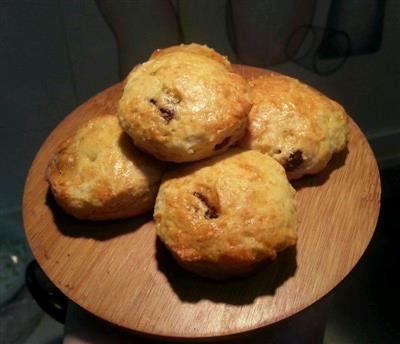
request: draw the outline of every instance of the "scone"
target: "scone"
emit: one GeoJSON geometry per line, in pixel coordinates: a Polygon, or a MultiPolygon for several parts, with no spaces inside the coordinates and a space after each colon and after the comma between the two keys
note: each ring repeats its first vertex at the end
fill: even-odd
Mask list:
{"type": "Polygon", "coordinates": [[[134,148],[132,141],[128,135],[124,133],[120,127],[116,116],[108,115],[93,119],[81,126],[73,136],[64,142],[49,164],[47,174],[51,189],[58,204],[68,213],[79,219],[99,220],[122,219],[144,213],[153,207],[161,176],[161,166],[159,162],[134,148]]]}
{"type": "Polygon", "coordinates": [[[228,59],[224,56],[215,51],[214,49],[210,48],[206,45],[202,45],[194,43],[189,44],[182,44],[162,49],[158,49],[153,52],[150,59],[153,59],[171,53],[179,51],[184,52],[196,54],[205,56],[214,60],[221,64],[231,71],[232,67],[228,59]]]}
{"type": "Polygon", "coordinates": [[[242,142],[243,147],[258,150],[271,156],[284,166],[289,179],[297,179],[307,174],[315,174],[324,169],[334,153],[345,148],[348,130],[347,123],[348,119],[345,111],[342,106],[312,88],[297,80],[286,76],[274,74],[268,74],[250,82],[251,90],[251,97],[254,104],[249,114],[249,123],[247,132],[242,142]]]}
{"type": "Polygon", "coordinates": [[[158,57],[136,67],[129,75],[119,106],[119,117],[121,126],[132,138],[136,146],[162,160],[176,162],[184,162],[198,160],[224,152],[233,144],[243,136],[247,123],[247,115],[251,107],[248,95],[248,84],[242,77],[237,74],[229,72],[222,64],[202,55],[184,52],[176,51],[158,57]]]}
{"type": "Polygon", "coordinates": [[[157,197],[154,214],[156,233],[182,267],[203,276],[215,279],[221,279],[245,275],[251,272],[262,262],[275,259],[278,252],[297,242],[297,226],[295,196],[295,191],[288,181],[282,166],[269,156],[256,151],[244,151],[233,149],[223,155],[189,165],[168,173],[164,177],[157,197]]]}

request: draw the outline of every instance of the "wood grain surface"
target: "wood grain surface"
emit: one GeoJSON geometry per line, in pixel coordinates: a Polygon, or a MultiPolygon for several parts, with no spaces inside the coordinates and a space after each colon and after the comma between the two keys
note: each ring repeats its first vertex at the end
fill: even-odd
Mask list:
{"type": "MultiPolygon", "coordinates": [[[[31,166],[26,182],[23,200],[23,215],[26,235],[35,258],[48,276],[71,300],[95,315],[111,323],[136,332],[167,338],[200,340],[212,337],[227,336],[266,326],[288,317],[309,306],[332,290],[351,270],[364,252],[374,231],[380,207],[380,178],[375,158],[365,138],[355,123],[350,121],[350,138],[347,150],[336,155],[321,174],[301,179],[293,184],[298,191],[299,241],[296,249],[290,249],[282,253],[275,262],[266,265],[255,275],[248,278],[223,282],[215,282],[200,278],[179,268],[156,238],[150,214],[124,221],[96,223],[75,220],[62,212],[55,204],[45,179],[45,171],[50,159],[60,142],[70,136],[79,125],[92,117],[116,112],[117,103],[123,87],[118,84],[100,93],[79,107],[62,121],[43,144],[31,166]]],[[[249,79],[268,72],[254,67],[236,66],[237,71],[249,79]]]]}

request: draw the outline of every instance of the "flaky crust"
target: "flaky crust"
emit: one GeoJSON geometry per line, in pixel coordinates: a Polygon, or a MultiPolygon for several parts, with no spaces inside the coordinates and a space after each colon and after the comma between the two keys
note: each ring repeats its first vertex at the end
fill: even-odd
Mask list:
{"type": "Polygon", "coordinates": [[[247,114],[251,107],[248,95],[248,86],[246,82],[241,76],[227,71],[225,67],[211,59],[200,55],[178,51],[169,53],[147,62],[135,68],[129,76],[120,102],[118,114],[122,128],[133,138],[135,145],[148,152],[161,160],[177,162],[193,161],[202,159],[226,151],[229,147],[243,136],[247,121],[247,114]]]}
{"type": "Polygon", "coordinates": [[[72,137],[64,142],[52,159],[48,167],[47,174],[51,189],[58,204],[68,213],[80,219],[98,220],[121,219],[137,215],[147,211],[153,207],[161,176],[161,165],[154,159],[135,149],[129,136],[123,132],[120,127],[116,116],[109,115],[96,118],[82,125],[72,137]]]}
{"type": "Polygon", "coordinates": [[[232,71],[232,67],[228,59],[224,56],[215,51],[214,49],[210,48],[206,45],[202,45],[195,43],[189,44],[182,44],[162,49],[157,49],[151,54],[150,60],[170,53],[179,52],[184,52],[191,53],[204,56],[210,58],[219,63],[223,65],[227,70],[232,71]]]}
{"type": "Polygon", "coordinates": [[[334,153],[344,149],[346,145],[348,130],[347,124],[348,120],[346,113],[342,106],[317,91],[295,79],[282,75],[270,74],[261,77],[251,82],[251,97],[254,104],[249,114],[249,123],[247,132],[242,142],[243,147],[257,150],[270,155],[285,167],[289,179],[296,179],[308,174],[315,174],[324,169],[334,153]]]}
{"type": "Polygon", "coordinates": [[[297,237],[297,226],[295,197],[295,191],[288,182],[283,167],[269,156],[256,151],[243,151],[235,149],[220,156],[183,167],[164,176],[156,201],[154,216],[157,234],[183,267],[200,275],[216,279],[221,279],[248,274],[262,261],[275,258],[278,252],[296,243],[297,237]]]}

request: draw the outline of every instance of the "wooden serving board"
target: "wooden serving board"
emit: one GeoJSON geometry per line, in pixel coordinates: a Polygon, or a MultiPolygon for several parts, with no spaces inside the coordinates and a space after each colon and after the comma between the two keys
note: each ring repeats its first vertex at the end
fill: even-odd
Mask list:
{"type": "MultiPolygon", "coordinates": [[[[31,166],[26,182],[23,200],[23,213],[26,235],[35,258],[48,276],[71,300],[95,315],[113,324],[140,333],[174,339],[202,339],[235,334],[266,326],[288,317],[309,306],[332,290],[351,270],[364,252],[374,231],[380,207],[380,180],[376,161],[367,141],[355,123],[350,121],[350,139],[347,150],[336,155],[322,174],[303,179],[293,184],[298,191],[299,240],[296,248],[283,252],[276,261],[267,265],[257,274],[248,278],[223,282],[210,281],[196,276],[179,268],[156,238],[151,214],[125,221],[93,223],[75,220],[62,212],[54,203],[45,178],[45,170],[59,143],[71,135],[80,124],[93,117],[116,112],[117,103],[122,91],[122,85],[118,84],[100,93],[79,107],[62,121],[43,144],[31,166]]],[[[236,66],[237,71],[248,79],[268,72],[257,68],[236,66]]]]}

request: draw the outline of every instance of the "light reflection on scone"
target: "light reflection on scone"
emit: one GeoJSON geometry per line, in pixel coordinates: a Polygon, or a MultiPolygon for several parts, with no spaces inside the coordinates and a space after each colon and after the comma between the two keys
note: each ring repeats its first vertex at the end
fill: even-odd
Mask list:
{"type": "Polygon", "coordinates": [[[317,91],[295,79],[286,76],[274,74],[268,74],[250,82],[251,89],[250,94],[254,104],[249,114],[249,122],[247,132],[242,142],[242,147],[258,150],[271,156],[284,166],[289,179],[296,179],[308,174],[315,174],[324,169],[334,153],[345,149],[348,131],[347,123],[348,119],[342,106],[317,91]]]}
{"type": "Polygon", "coordinates": [[[58,204],[68,213],[80,219],[99,220],[122,219],[140,214],[152,209],[161,177],[161,164],[151,157],[135,149],[129,136],[123,132],[120,127],[116,116],[108,115],[93,119],[81,126],[73,136],[62,144],[48,166],[47,175],[52,191],[58,204]]]}
{"type": "Polygon", "coordinates": [[[297,239],[297,220],[296,216],[295,191],[289,183],[282,166],[269,156],[255,151],[244,151],[233,149],[223,155],[189,165],[168,173],[164,177],[157,197],[154,215],[157,234],[171,252],[181,266],[203,276],[219,279],[245,275],[253,271],[260,262],[275,259],[278,252],[296,243],[297,239]]]}
{"type": "Polygon", "coordinates": [[[248,84],[240,75],[228,71],[224,65],[208,57],[197,54],[185,52],[178,49],[153,59],[134,68],[129,76],[120,102],[118,115],[122,127],[133,139],[136,146],[162,160],[176,162],[195,161],[221,153],[225,151],[243,136],[247,122],[247,115],[251,107],[248,95],[248,84]]]}

